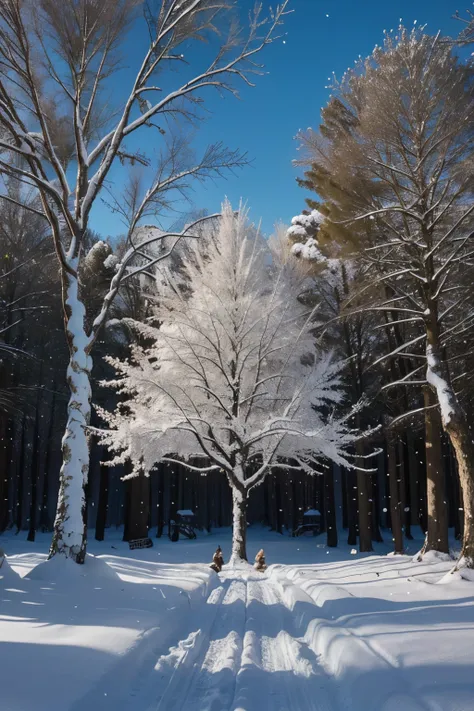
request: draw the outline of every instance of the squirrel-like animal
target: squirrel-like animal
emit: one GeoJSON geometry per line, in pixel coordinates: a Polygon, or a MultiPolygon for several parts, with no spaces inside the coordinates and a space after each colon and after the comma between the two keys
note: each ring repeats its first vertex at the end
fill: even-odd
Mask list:
{"type": "Polygon", "coordinates": [[[255,558],[255,562],[254,566],[257,571],[259,571],[263,572],[267,567],[265,558],[265,554],[263,549],[261,549],[257,554],[255,558]]]}
{"type": "Polygon", "coordinates": [[[213,561],[209,567],[217,573],[221,572],[222,566],[224,565],[224,561],[222,551],[220,546],[218,546],[213,556],[213,561]]]}

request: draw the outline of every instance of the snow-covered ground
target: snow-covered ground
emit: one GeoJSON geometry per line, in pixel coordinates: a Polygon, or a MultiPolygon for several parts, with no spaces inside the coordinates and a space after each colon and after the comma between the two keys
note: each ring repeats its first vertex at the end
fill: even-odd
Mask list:
{"type": "Polygon", "coordinates": [[[264,546],[270,568],[264,575],[251,570],[226,571],[217,577],[207,566],[218,543],[227,555],[230,549],[230,533],[227,529],[176,544],[163,537],[152,549],[130,551],[114,532],[102,544],[90,540],[90,557],[83,568],[64,561],[38,565],[45,559],[50,536],[39,536],[36,544],[26,543],[24,534],[1,536],[0,541],[9,557],[0,571],[0,666],[2,673],[0,711],[238,711],[474,711],[474,583],[453,575],[441,582],[452,564],[434,556],[421,564],[404,557],[385,556],[390,546],[378,545],[376,555],[362,556],[342,542],[339,549],[325,549],[323,537],[292,539],[255,528],[249,531],[249,556],[264,546]]]}

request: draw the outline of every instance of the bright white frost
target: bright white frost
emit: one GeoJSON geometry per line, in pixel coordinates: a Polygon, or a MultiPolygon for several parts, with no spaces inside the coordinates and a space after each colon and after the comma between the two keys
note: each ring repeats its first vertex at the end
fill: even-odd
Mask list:
{"type": "Polygon", "coordinates": [[[90,374],[92,367],[92,360],[87,351],[89,340],[84,330],[85,309],[78,295],[78,279],[69,274],[67,294],[65,304],[71,314],[66,327],[71,349],[71,356],[67,371],[67,376],[71,393],[68,409],[68,417],[64,436],[62,440],[63,462],[61,473],[62,485],[59,492],[57,513],[55,525],[62,531],[57,543],[59,551],[67,548],[77,555],[83,543],[83,532],[84,526],[82,510],[85,504],[84,495],[84,486],[87,480],[89,457],[88,444],[85,436],[85,430],[89,424],[91,395],[90,374]],[[69,505],[70,501],[77,503],[74,507],[69,505]]]}
{"type": "Polygon", "coordinates": [[[439,363],[433,351],[432,347],[428,344],[426,349],[427,365],[426,377],[427,381],[436,391],[440,407],[442,419],[445,426],[449,424],[454,411],[451,401],[452,395],[452,387],[435,371],[439,371],[439,363]]]}
{"type": "Polygon", "coordinates": [[[132,459],[134,473],[149,472],[158,461],[178,456],[201,470],[222,469],[233,485],[247,490],[260,483],[271,467],[293,465],[311,473],[324,459],[350,466],[345,450],[357,436],[348,424],[351,415],[339,416],[334,411],[343,398],[339,385],[339,365],[331,363],[331,356],[316,349],[311,329],[314,315],[297,300],[298,286],[293,270],[277,267],[265,240],[253,230],[242,211],[236,215],[226,204],[217,230],[206,239],[192,242],[183,254],[179,280],[163,282],[163,273],[156,279],[158,293],[154,324],[134,324],[138,331],[153,343],[148,348],[134,346],[130,362],[110,359],[119,376],[111,383],[125,399],[112,414],[102,413],[111,428],[102,434],[102,442],[117,454],[112,464],[132,459]]]}

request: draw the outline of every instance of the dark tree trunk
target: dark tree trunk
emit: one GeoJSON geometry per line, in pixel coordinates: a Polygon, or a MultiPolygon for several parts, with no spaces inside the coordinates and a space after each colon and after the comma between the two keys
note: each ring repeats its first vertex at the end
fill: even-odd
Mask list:
{"type": "Polygon", "coordinates": [[[419,464],[415,449],[415,440],[410,428],[406,431],[407,459],[409,486],[409,494],[407,498],[410,508],[410,521],[412,527],[419,523],[419,513],[420,509],[419,492],[419,464]]]}
{"type": "Polygon", "coordinates": [[[402,530],[400,497],[398,481],[396,447],[395,439],[393,434],[389,433],[387,439],[387,455],[389,480],[390,502],[391,524],[394,547],[395,554],[403,554],[404,550],[403,545],[403,534],[402,530]]]}
{"type": "Polygon", "coordinates": [[[377,479],[377,473],[371,474],[372,496],[372,503],[371,501],[372,515],[371,523],[372,529],[372,540],[376,542],[383,542],[383,538],[380,529],[380,514],[379,487],[377,479]]]}
{"type": "Polygon", "coordinates": [[[329,467],[324,473],[324,480],[323,484],[324,488],[324,509],[326,526],[327,544],[328,547],[337,547],[338,541],[335,495],[334,486],[334,474],[333,467],[329,467]]]}
{"type": "Polygon", "coordinates": [[[356,484],[357,480],[356,474],[351,470],[346,470],[346,490],[347,498],[348,520],[348,536],[347,543],[350,545],[357,545],[357,488],[356,484]]]}
{"type": "Polygon", "coordinates": [[[163,465],[158,467],[157,476],[157,528],[156,537],[161,538],[164,528],[164,476],[163,465]]]}
{"type": "Polygon", "coordinates": [[[282,476],[276,473],[275,478],[275,494],[276,516],[276,529],[277,533],[282,534],[283,532],[283,517],[282,498],[281,494],[282,480],[282,476]]]}
{"type": "Polygon", "coordinates": [[[109,467],[101,463],[100,466],[100,475],[99,492],[95,530],[95,539],[99,541],[103,541],[105,536],[105,529],[107,521],[107,513],[109,497],[109,473],[110,475],[109,467]]]}
{"type": "MultiPolygon", "coordinates": [[[[358,516],[359,532],[359,544],[360,552],[373,552],[372,541],[372,536],[371,515],[372,511],[371,500],[371,482],[369,473],[361,471],[357,471],[358,516]]],[[[364,467],[364,448],[362,442],[358,442],[356,446],[358,457],[357,463],[359,467],[364,467]]]]}
{"type": "Polygon", "coordinates": [[[422,553],[432,550],[449,553],[447,511],[442,446],[442,428],[441,419],[438,408],[436,407],[437,401],[436,397],[429,387],[424,387],[425,418],[426,475],[427,479],[427,508],[428,522],[425,543],[422,549],[422,553]]]}
{"type": "Polygon", "coordinates": [[[373,551],[372,542],[372,534],[371,515],[372,511],[370,489],[370,475],[364,472],[357,472],[358,503],[359,511],[359,546],[360,552],[369,552],[373,551]]]}
{"type": "Polygon", "coordinates": [[[42,532],[50,530],[51,524],[49,514],[49,483],[50,471],[53,447],[55,408],[56,400],[55,389],[56,385],[53,380],[52,388],[53,392],[51,406],[51,411],[46,444],[46,452],[44,464],[43,486],[42,495],[42,502],[39,520],[39,525],[42,532]]]}
{"type": "Polygon", "coordinates": [[[17,500],[16,521],[16,527],[17,529],[16,534],[18,534],[22,528],[23,518],[23,505],[24,483],[26,452],[26,432],[27,428],[26,423],[26,419],[24,416],[21,424],[22,430],[20,448],[20,455],[18,473],[17,500]]]}
{"type": "Polygon", "coordinates": [[[149,485],[148,478],[143,474],[130,479],[130,505],[129,528],[128,534],[130,540],[144,538],[148,537],[149,490],[149,485]]]}
{"type": "Polygon", "coordinates": [[[399,439],[399,458],[400,484],[402,504],[403,513],[402,517],[405,536],[408,540],[413,540],[413,537],[411,533],[411,514],[409,502],[410,500],[409,477],[409,472],[407,447],[405,439],[399,439]]]}
{"type": "Polygon", "coordinates": [[[129,479],[124,482],[124,524],[123,541],[127,543],[130,539],[130,518],[131,502],[130,498],[131,494],[131,484],[129,479]]]}
{"type": "Polygon", "coordinates": [[[11,461],[12,453],[12,427],[11,422],[5,413],[0,413],[0,533],[4,532],[8,526],[10,521],[9,506],[9,495],[12,465],[11,461]]]}
{"type": "Polygon", "coordinates": [[[38,483],[41,467],[40,438],[40,411],[41,401],[38,397],[36,411],[33,441],[33,449],[31,467],[31,493],[29,519],[29,527],[27,540],[31,542],[35,541],[37,513],[38,487],[38,483]]]}
{"type": "Polygon", "coordinates": [[[349,526],[348,503],[348,491],[347,470],[341,467],[341,478],[342,500],[342,525],[343,529],[347,530],[349,526]]]}
{"type": "MultiPolygon", "coordinates": [[[[170,495],[169,516],[170,520],[176,520],[177,510],[179,510],[178,500],[179,478],[179,473],[177,469],[177,465],[175,463],[171,472],[170,489],[170,495]]],[[[220,499],[218,503],[220,506],[220,499]]]]}

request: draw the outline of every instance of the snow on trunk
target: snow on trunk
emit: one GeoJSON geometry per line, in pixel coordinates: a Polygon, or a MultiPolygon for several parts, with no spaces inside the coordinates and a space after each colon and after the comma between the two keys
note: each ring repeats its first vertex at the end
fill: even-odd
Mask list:
{"type": "Polygon", "coordinates": [[[90,376],[92,364],[88,351],[89,340],[84,330],[85,308],[78,295],[78,276],[67,274],[68,284],[65,306],[67,316],[66,333],[70,347],[70,359],[67,371],[67,380],[71,394],[68,405],[66,429],[62,441],[63,462],[60,474],[60,485],[53,537],[49,557],[59,553],[71,558],[78,563],[84,563],[86,552],[85,502],[85,487],[88,478],[89,462],[89,452],[87,428],[90,422],[91,402],[90,376]]]}
{"type": "MultiPolygon", "coordinates": [[[[463,544],[461,554],[462,565],[474,569],[474,446],[473,435],[465,413],[457,397],[450,381],[448,372],[437,348],[432,343],[428,342],[427,349],[427,381],[436,393],[440,407],[443,426],[449,437],[455,452],[462,492],[464,513],[464,525],[463,544]]],[[[432,334],[428,333],[429,340],[432,334]]]]}
{"type": "Polygon", "coordinates": [[[428,343],[426,352],[427,362],[427,368],[426,377],[427,381],[436,392],[441,411],[442,420],[445,427],[448,426],[454,411],[455,407],[453,400],[455,396],[451,386],[443,376],[441,372],[441,368],[440,359],[432,346],[428,343]]]}
{"type": "Polygon", "coordinates": [[[232,486],[233,510],[233,528],[232,551],[230,565],[236,565],[243,561],[247,561],[246,543],[247,521],[247,515],[248,493],[245,488],[239,488],[232,486]]]}

